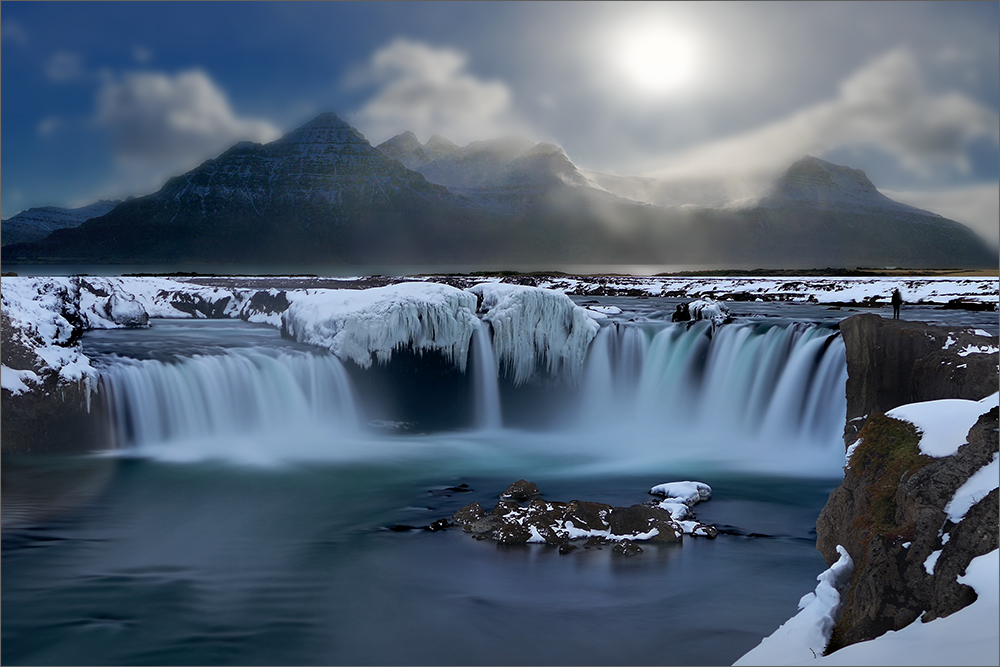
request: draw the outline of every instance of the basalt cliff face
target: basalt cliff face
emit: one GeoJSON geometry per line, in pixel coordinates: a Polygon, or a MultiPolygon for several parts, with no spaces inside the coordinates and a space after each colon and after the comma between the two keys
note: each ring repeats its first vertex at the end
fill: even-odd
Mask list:
{"type": "Polygon", "coordinates": [[[883,412],[904,404],[948,398],[981,399],[997,392],[998,374],[997,337],[912,322],[886,320],[867,314],[846,319],[840,325],[848,352],[848,422],[845,437],[849,444],[860,443],[851,455],[842,484],[832,493],[817,522],[817,547],[830,565],[838,560],[837,545],[845,546],[856,566],[826,653],[900,629],[919,619],[926,622],[951,614],[976,600],[974,589],[956,582],[973,558],[998,548],[998,494],[996,487],[954,522],[945,508],[968,478],[994,460],[998,451],[998,408],[982,414],[954,455],[934,459],[919,452],[920,434],[912,424],[885,416],[883,412]]]}

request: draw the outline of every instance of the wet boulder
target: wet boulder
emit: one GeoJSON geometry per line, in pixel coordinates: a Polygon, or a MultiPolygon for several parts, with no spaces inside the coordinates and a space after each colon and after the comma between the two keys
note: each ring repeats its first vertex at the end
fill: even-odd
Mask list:
{"type": "Polygon", "coordinates": [[[541,493],[537,486],[533,483],[522,479],[511,484],[499,497],[503,500],[524,501],[539,497],[541,493]]]}
{"type": "Polygon", "coordinates": [[[675,542],[680,540],[683,534],[681,527],[673,520],[669,512],[660,508],[643,505],[633,505],[626,508],[614,508],[610,517],[610,529],[612,537],[627,537],[633,539],[645,539],[661,542],[675,542]]]}

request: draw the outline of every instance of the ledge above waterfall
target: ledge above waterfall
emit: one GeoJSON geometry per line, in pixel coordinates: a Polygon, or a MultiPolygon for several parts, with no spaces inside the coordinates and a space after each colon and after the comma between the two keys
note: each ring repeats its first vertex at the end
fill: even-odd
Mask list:
{"type": "Polygon", "coordinates": [[[483,319],[493,327],[493,348],[501,367],[517,386],[523,384],[535,375],[537,362],[542,361],[549,373],[565,375],[573,381],[580,377],[589,345],[596,335],[600,325],[589,315],[587,310],[576,305],[564,294],[552,290],[526,286],[495,283],[483,283],[470,287],[469,291],[482,298],[483,319]]]}
{"type": "Polygon", "coordinates": [[[327,348],[344,360],[350,359],[363,368],[370,368],[374,357],[380,363],[387,363],[395,350],[409,347],[418,352],[434,350],[441,353],[461,370],[465,370],[472,334],[479,322],[475,314],[477,299],[473,294],[442,284],[411,282],[360,290],[310,290],[293,294],[291,304],[281,317],[281,334],[301,342],[327,348]]]}

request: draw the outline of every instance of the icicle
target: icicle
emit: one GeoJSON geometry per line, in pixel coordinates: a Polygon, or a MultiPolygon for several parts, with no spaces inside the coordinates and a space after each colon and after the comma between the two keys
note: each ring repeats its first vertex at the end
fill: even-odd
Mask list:
{"type": "Polygon", "coordinates": [[[549,373],[564,376],[572,382],[579,381],[588,347],[598,332],[599,326],[588,314],[586,310],[577,306],[564,294],[549,290],[525,286],[494,283],[484,283],[472,287],[468,291],[483,298],[481,309],[485,311],[483,319],[491,324],[493,329],[493,348],[506,375],[512,378],[516,387],[534,378],[539,361],[549,373]]]}

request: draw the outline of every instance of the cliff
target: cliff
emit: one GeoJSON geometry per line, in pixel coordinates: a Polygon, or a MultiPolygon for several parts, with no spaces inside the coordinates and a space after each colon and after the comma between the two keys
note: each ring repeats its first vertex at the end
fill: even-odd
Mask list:
{"type": "Polygon", "coordinates": [[[848,420],[845,439],[856,446],[850,455],[842,484],[832,493],[817,522],[817,547],[830,565],[838,560],[837,545],[844,545],[856,565],[826,653],[903,628],[918,619],[929,621],[952,614],[977,600],[973,589],[957,582],[973,558],[998,549],[998,493],[996,487],[962,513],[949,505],[969,478],[996,460],[998,449],[998,408],[985,405],[963,442],[955,442],[950,456],[929,456],[921,441],[926,435],[898,412],[882,414],[901,405],[952,398],[978,400],[996,393],[998,380],[997,337],[970,330],[954,330],[912,322],[886,320],[867,314],[846,319],[840,324],[847,350],[848,376],[848,420]]]}

